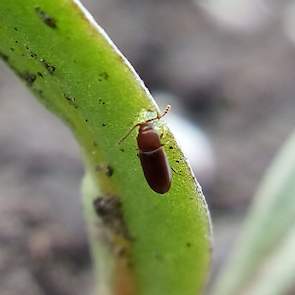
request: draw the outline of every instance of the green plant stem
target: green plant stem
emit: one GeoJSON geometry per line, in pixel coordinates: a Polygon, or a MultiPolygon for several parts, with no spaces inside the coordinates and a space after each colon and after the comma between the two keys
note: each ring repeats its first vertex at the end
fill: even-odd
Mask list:
{"type": "Polygon", "coordinates": [[[77,1],[65,0],[15,0],[0,2],[0,56],[26,84],[45,106],[60,117],[71,129],[80,145],[87,175],[83,184],[85,218],[89,232],[98,289],[97,294],[194,295],[202,290],[207,276],[210,260],[211,234],[209,214],[203,195],[183,155],[170,132],[164,123],[156,122],[157,129],[165,129],[165,148],[170,164],[175,171],[170,191],[163,197],[152,191],[146,182],[137,155],[136,130],[119,146],[118,141],[135,123],[154,116],[157,107],[151,96],[127,61],[119,52],[105,34],[77,1]]]}

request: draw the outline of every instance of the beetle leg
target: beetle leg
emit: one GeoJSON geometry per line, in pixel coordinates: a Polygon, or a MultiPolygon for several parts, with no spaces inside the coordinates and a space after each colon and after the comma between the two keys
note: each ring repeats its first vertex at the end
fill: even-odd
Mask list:
{"type": "Polygon", "coordinates": [[[162,128],[160,135],[160,140],[165,139],[166,134],[167,130],[164,128],[162,128]]]}
{"type": "Polygon", "coordinates": [[[166,135],[162,132],[160,135],[161,146],[164,146],[168,143],[164,141],[162,141],[165,136],[166,135]]]}
{"type": "Polygon", "coordinates": [[[161,131],[160,138],[161,142],[161,146],[164,146],[169,143],[169,140],[162,140],[165,139],[166,132],[164,130],[162,133],[161,131]]]}

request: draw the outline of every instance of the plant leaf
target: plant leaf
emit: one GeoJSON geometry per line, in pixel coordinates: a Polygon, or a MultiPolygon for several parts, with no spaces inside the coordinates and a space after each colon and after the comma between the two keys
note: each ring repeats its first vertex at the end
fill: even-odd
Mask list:
{"type": "Polygon", "coordinates": [[[294,283],[295,277],[295,257],[294,253],[295,245],[295,230],[291,229],[289,233],[284,238],[281,242],[281,246],[278,246],[271,255],[266,261],[259,269],[258,275],[253,283],[247,289],[246,294],[253,295],[257,294],[264,295],[293,294],[288,292],[295,287],[294,283]]]}
{"type": "MultiPolygon", "coordinates": [[[[294,200],[295,190],[295,133],[285,145],[273,163],[261,184],[260,188],[256,194],[254,204],[247,217],[241,237],[236,246],[228,264],[218,280],[213,292],[213,294],[223,295],[240,294],[250,286],[254,290],[253,284],[258,283],[261,270],[264,266],[272,261],[278,261],[278,258],[272,257],[273,254],[278,257],[286,255],[285,250],[280,250],[281,243],[285,240],[289,240],[284,247],[289,248],[289,243],[293,243],[293,238],[288,236],[294,224],[295,218],[295,204],[294,200]]],[[[289,259],[290,264],[286,269],[293,268],[293,259],[289,259]]],[[[271,276],[268,283],[271,285],[276,282],[270,282],[271,276]]],[[[280,263],[288,263],[285,259],[280,263]]],[[[264,294],[259,292],[254,294],[264,294]]]]}

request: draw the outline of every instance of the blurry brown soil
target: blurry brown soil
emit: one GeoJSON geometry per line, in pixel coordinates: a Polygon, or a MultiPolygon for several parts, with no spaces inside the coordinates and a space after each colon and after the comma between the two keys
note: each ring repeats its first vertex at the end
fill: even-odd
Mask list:
{"type": "Polygon", "coordinates": [[[81,210],[80,182],[83,175],[83,171],[79,158],[79,150],[69,131],[55,118],[44,109],[8,69],[1,64],[0,89],[0,200],[0,295],[34,294],[39,295],[62,295],[89,294],[93,287],[93,280],[91,271],[89,253],[81,210]]]}
{"type": "Polygon", "coordinates": [[[1,294],[6,295],[11,294],[46,294],[50,295],[73,294],[82,294],[92,286],[91,275],[89,272],[89,256],[87,248],[81,240],[66,230],[64,226],[53,222],[48,215],[49,209],[43,202],[34,200],[28,200],[25,202],[14,202],[6,201],[5,205],[0,207],[0,278],[1,294]]]}
{"type": "MultiPolygon", "coordinates": [[[[213,220],[216,224],[215,231],[215,266],[223,261],[239,231],[243,214],[249,203],[265,170],[280,147],[294,127],[295,94],[295,47],[284,35],[279,21],[272,23],[262,31],[251,34],[232,33],[218,27],[190,1],[136,1],[102,0],[98,1],[84,1],[115,42],[135,67],[151,90],[160,90],[177,95],[189,113],[192,121],[202,126],[211,141],[216,154],[217,174],[215,183],[205,189],[206,197],[213,211],[213,220]]],[[[39,105],[25,87],[4,65],[0,65],[0,295],[34,294],[70,295],[90,293],[93,286],[87,242],[82,217],[79,185],[83,172],[79,157],[79,150],[69,131],[62,124],[39,105]]]]}

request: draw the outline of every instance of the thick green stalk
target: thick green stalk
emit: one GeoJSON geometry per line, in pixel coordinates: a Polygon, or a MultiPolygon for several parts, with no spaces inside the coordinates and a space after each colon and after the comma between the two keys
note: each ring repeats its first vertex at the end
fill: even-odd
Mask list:
{"type": "Polygon", "coordinates": [[[89,231],[98,287],[98,294],[194,295],[202,289],[207,276],[210,258],[210,223],[207,207],[200,188],[197,184],[185,159],[166,125],[160,122],[156,123],[158,128],[166,131],[163,140],[169,161],[174,171],[171,190],[163,197],[152,191],[147,184],[137,157],[136,130],[120,146],[117,141],[136,123],[154,115],[157,108],[151,96],[131,67],[114,46],[105,34],[77,2],[70,0],[14,0],[12,1],[0,1],[0,56],[14,70],[46,107],[62,118],[72,130],[80,145],[85,163],[86,175],[83,187],[86,220],[89,231]]]}

